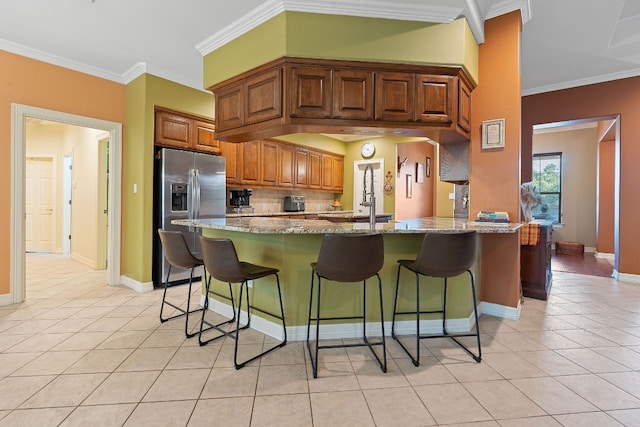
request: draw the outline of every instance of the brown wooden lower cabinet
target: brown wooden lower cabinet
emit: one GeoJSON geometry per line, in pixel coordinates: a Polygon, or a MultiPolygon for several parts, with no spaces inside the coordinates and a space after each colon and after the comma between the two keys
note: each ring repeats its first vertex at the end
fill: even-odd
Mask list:
{"type": "Polygon", "coordinates": [[[553,228],[552,224],[540,224],[540,238],[538,244],[534,245],[521,245],[521,274],[522,292],[524,296],[539,299],[546,300],[548,296],[552,282],[551,263],[552,249],[551,245],[553,228]]]}

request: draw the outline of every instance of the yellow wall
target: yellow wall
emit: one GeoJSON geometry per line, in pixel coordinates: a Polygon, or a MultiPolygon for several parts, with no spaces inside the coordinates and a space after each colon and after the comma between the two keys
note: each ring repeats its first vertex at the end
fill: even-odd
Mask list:
{"type": "Polygon", "coordinates": [[[465,19],[460,19],[450,24],[436,24],[385,19],[289,12],[284,12],[210,53],[204,57],[204,87],[209,87],[277,58],[285,56],[422,64],[463,65],[473,81],[477,81],[478,47],[465,19]]]}
{"type": "MultiPolygon", "coordinates": [[[[8,196],[11,190],[11,104],[15,103],[120,123],[125,122],[125,85],[116,83],[0,50],[0,135],[0,180],[2,193],[8,196]]],[[[9,293],[10,254],[10,224],[11,206],[7,202],[0,207],[0,295],[9,293]]]]}
{"type": "Polygon", "coordinates": [[[154,106],[161,106],[184,112],[212,118],[214,106],[212,94],[187,87],[146,73],[127,85],[127,125],[124,131],[128,142],[123,151],[123,189],[122,274],[142,283],[151,282],[152,276],[153,219],[154,106]],[[133,193],[134,183],[138,188],[138,193],[133,193]]]}

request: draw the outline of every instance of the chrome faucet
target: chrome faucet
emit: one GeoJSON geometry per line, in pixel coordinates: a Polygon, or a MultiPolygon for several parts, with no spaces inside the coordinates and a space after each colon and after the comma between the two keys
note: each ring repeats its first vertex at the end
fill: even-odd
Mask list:
{"type": "Polygon", "coordinates": [[[363,177],[363,196],[361,206],[370,208],[369,217],[369,223],[371,229],[375,229],[376,220],[375,205],[374,178],[374,172],[372,164],[368,164],[365,169],[363,177]],[[371,177],[370,192],[367,193],[366,186],[366,181],[367,171],[371,171],[371,177]],[[367,194],[370,197],[367,201],[367,194]]]}

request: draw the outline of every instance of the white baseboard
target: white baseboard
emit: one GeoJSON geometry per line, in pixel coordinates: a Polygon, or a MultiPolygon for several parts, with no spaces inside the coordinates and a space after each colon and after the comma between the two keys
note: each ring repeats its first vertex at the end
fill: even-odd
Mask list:
{"type": "MultiPolygon", "coordinates": [[[[357,322],[350,323],[330,324],[322,325],[320,332],[320,339],[346,339],[362,337],[362,322],[357,322]]],[[[252,314],[251,328],[279,340],[283,339],[281,325],[275,321],[268,320],[256,314],[252,314]]],[[[475,318],[472,312],[469,318],[447,319],[446,324],[447,330],[452,333],[463,333],[471,331],[475,325],[475,318]]],[[[225,317],[232,317],[233,311],[230,305],[209,297],[209,309],[225,317]]],[[[306,339],[307,331],[307,325],[286,327],[288,341],[302,341],[306,339]]],[[[442,329],[442,320],[421,320],[420,325],[421,334],[441,333],[442,329]]],[[[416,334],[416,321],[396,321],[396,334],[401,335],[416,334]]],[[[374,337],[381,336],[380,322],[367,322],[366,326],[367,336],[374,337]]],[[[384,322],[385,336],[391,336],[391,322],[384,322]]],[[[241,323],[246,322],[246,313],[242,312],[241,323]]],[[[311,336],[315,336],[315,328],[313,325],[310,330],[311,336]]],[[[204,304],[204,295],[199,303],[204,304]]]]}
{"type": "Polygon", "coordinates": [[[133,279],[127,276],[121,275],[120,278],[120,283],[125,286],[139,293],[143,293],[153,291],[154,287],[153,282],[148,282],[144,283],[133,279]]]}
{"type": "Polygon", "coordinates": [[[595,251],[595,257],[598,258],[605,259],[610,261],[613,262],[615,258],[615,254],[611,253],[604,253],[595,251]]]}
{"type": "Polygon", "coordinates": [[[588,247],[586,245],[584,249],[585,253],[594,253],[596,252],[596,248],[594,247],[588,247]]]}
{"type": "Polygon", "coordinates": [[[479,313],[485,314],[496,317],[508,319],[513,320],[519,320],[521,311],[521,304],[519,300],[517,307],[510,307],[493,303],[482,301],[479,305],[479,313]]]}
{"type": "Polygon", "coordinates": [[[96,265],[95,261],[75,253],[72,253],[71,256],[72,259],[81,263],[93,269],[95,269],[96,265]]]}
{"type": "Polygon", "coordinates": [[[13,304],[13,299],[11,294],[3,294],[1,295],[0,296],[0,306],[4,306],[13,304]]]}
{"type": "Polygon", "coordinates": [[[620,273],[615,270],[614,269],[613,276],[613,277],[617,279],[619,281],[637,284],[640,284],[640,275],[634,274],[624,273],[620,273]]]}

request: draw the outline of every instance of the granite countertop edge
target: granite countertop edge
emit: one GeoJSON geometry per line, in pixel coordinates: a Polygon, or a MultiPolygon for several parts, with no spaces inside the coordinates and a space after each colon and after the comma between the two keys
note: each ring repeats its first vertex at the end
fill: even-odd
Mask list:
{"type": "Polygon", "coordinates": [[[401,234],[416,234],[430,232],[464,232],[470,230],[483,234],[508,234],[515,233],[522,227],[522,223],[494,224],[480,224],[462,219],[433,217],[394,221],[386,223],[376,223],[375,228],[371,228],[369,223],[335,222],[319,219],[287,219],[258,216],[249,216],[204,219],[194,220],[173,220],[171,224],[203,228],[259,234],[313,234],[346,233],[355,234],[366,233],[401,234]]]}

